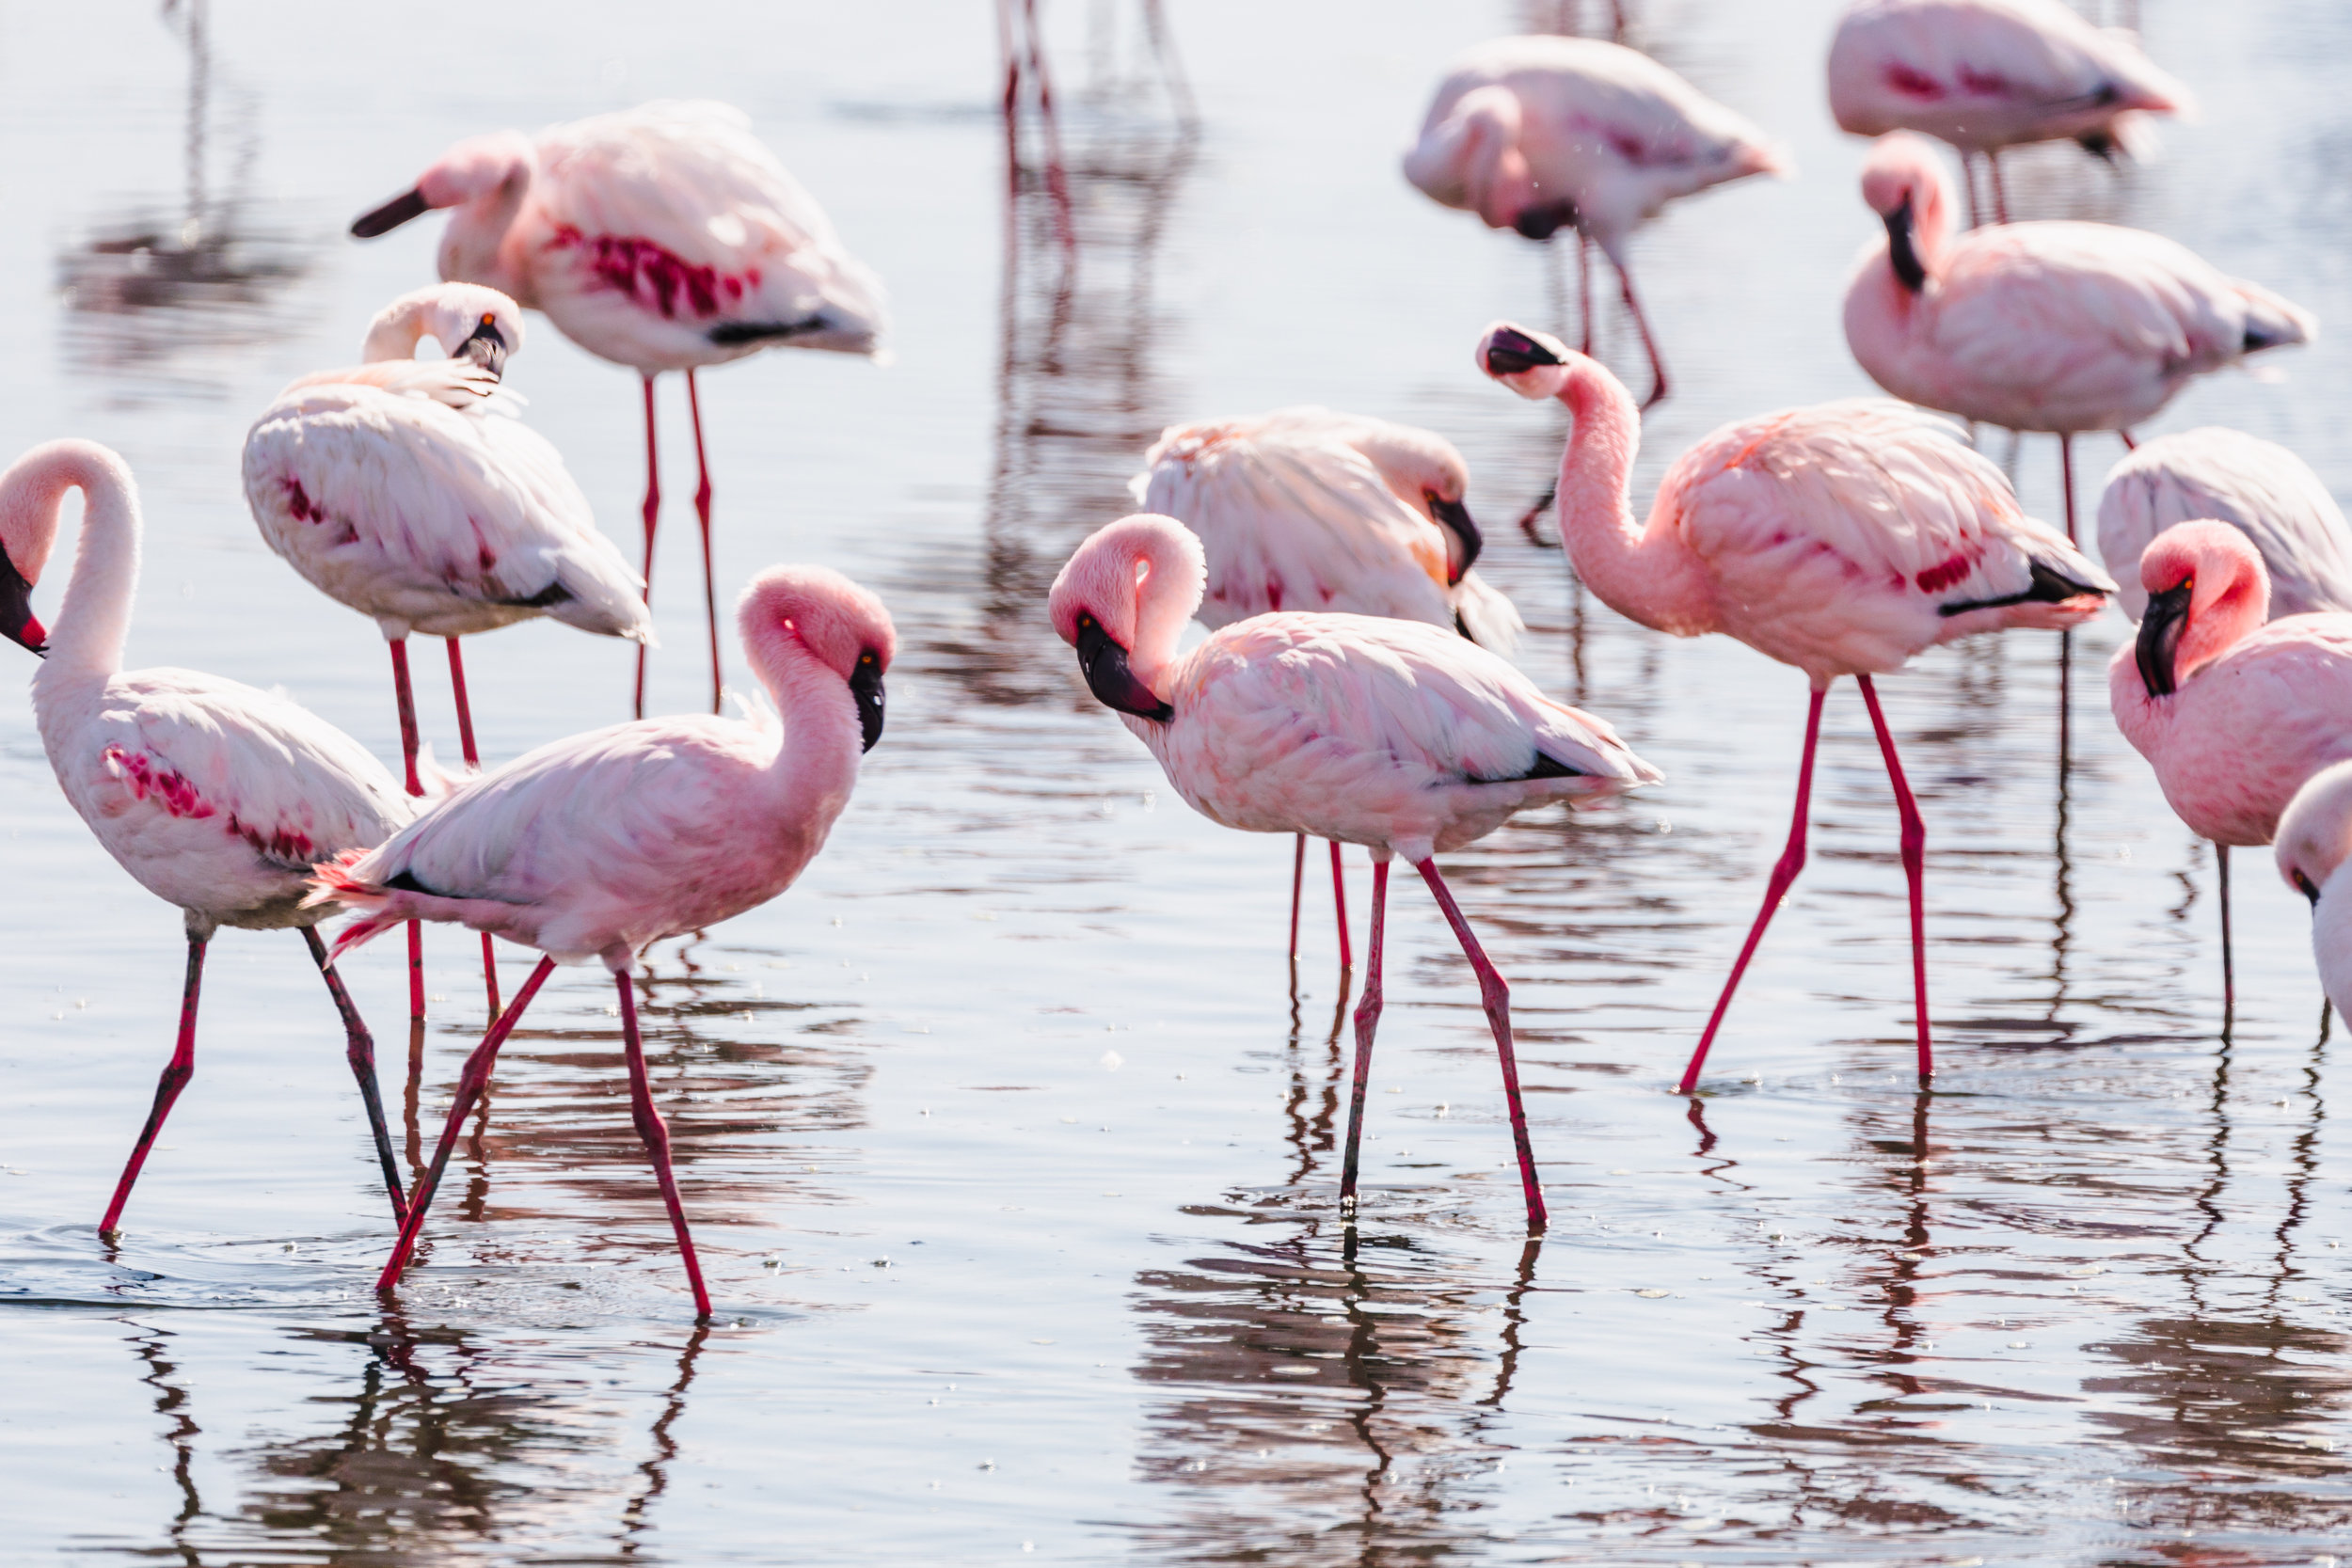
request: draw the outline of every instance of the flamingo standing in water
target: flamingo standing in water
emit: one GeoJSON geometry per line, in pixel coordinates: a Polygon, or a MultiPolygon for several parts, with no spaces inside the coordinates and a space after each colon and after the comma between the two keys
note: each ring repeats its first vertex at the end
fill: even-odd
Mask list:
{"type": "Polygon", "coordinates": [[[2337,763],[2314,774],[2296,792],[2278,823],[2275,860],[2282,876],[2311,901],[2313,908],[2312,948],[2324,992],[2336,1009],[2352,1018],[2352,877],[2344,868],[2352,860],[2352,763],[2337,763]]]}
{"type": "Polygon", "coordinates": [[[2272,618],[2319,611],[2352,611],[2352,530],[2325,484],[2302,459],[2280,445],[2225,427],[2202,427],[2154,438],[2127,454],[2106,476],[2098,514],[2097,537],[2102,559],[2122,585],[2118,601],[2134,622],[2139,619],[2147,598],[2137,583],[2139,560],[2149,543],[2174,524],[2198,520],[2221,520],[2244,532],[2264,559],[2271,589],[2269,613],[2272,618]]]}
{"type": "MultiPolygon", "coordinates": [[[[684,371],[700,482],[694,498],[702,535],[715,713],[721,688],[716,585],[711,574],[711,488],[699,413],[696,371],[781,345],[875,356],[884,329],[882,288],[873,274],[842,246],[823,211],[754,135],[742,112],[719,103],[663,101],[544,130],[535,142],[510,130],[452,146],[412,188],[354,220],[353,234],[373,239],[435,208],[455,208],[437,252],[441,277],[487,284],[545,313],[589,354],[636,370],[642,376],[648,465],[643,515],[648,595],[660,501],[653,380],[662,371],[684,371]]],[[[644,717],[645,664],[641,642],[633,701],[644,717]]]]}
{"type": "Polygon", "coordinates": [[[2095,617],[2115,584],[2053,530],[2024,514],[2001,470],[1968,447],[1946,422],[1887,400],[1853,400],[1784,411],[1722,428],[1678,458],[1661,482],[1646,525],[1636,524],[1629,489],[1640,420],[1629,394],[1607,369],[1543,335],[1500,324],[1485,334],[1476,356],[1483,371],[1526,398],[1557,397],[1574,418],[1558,481],[1561,535],[1578,577],[1613,609],[1644,626],[1683,637],[1721,631],[1808,674],[1812,692],[1790,833],[1758,913],[1679,1085],[1691,1092],[1747,963],[1804,860],[1810,783],[1824,698],[1835,678],[1853,675],[1864,696],[1897,800],[1910,906],[1919,1075],[1933,1073],[1922,924],[1924,830],[1872,682],[1929,647],[1976,633],[2020,627],[2067,628],[2095,617]]]}
{"type": "Polygon", "coordinates": [[[1673,199],[1751,175],[1788,172],[1788,160],[1754,125],[1652,59],[1614,42],[1552,36],[1520,36],[1491,40],[1464,55],[1439,85],[1417,142],[1403,158],[1407,181],[1443,205],[1473,211],[1489,226],[1544,241],[1566,226],[1577,230],[1584,350],[1592,350],[1588,242],[1597,242],[1617,270],[1623,297],[1639,331],[1655,380],[1646,406],[1665,398],[1670,385],[1657,344],[1630,281],[1627,247],[1633,230],[1673,199]]]}
{"type": "MultiPolygon", "coordinates": [[[[1854,0],[1840,19],[1827,64],[1832,113],[1842,130],[1872,137],[1903,129],[1928,134],[1955,147],[1968,174],[1972,154],[1985,156],[1997,221],[2009,222],[1998,155],[2010,145],[2073,139],[2104,160],[2145,150],[2147,115],[2190,113],[2193,103],[2185,87],[2148,60],[2127,31],[2097,28],[2059,0],[1854,0]]],[[[1978,213],[1973,174],[1967,186],[1972,226],[1978,213]]]]}
{"type": "MultiPolygon", "coordinates": [[[[544,615],[583,630],[646,642],[653,637],[640,577],[595,526],[589,505],[551,444],[514,418],[513,400],[497,397],[506,361],[522,347],[521,313],[509,297],[478,284],[439,284],[400,297],[372,322],[359,366],[310,373],[293,383],[249,430],[242,458],[246,499],[265,542],[315,588],[375,620],[390,646],[407,793],[420,796],[419,733],[405,641],[413,631],[445,638],[464,760],[479,768],[459,638],[544,615]],[[420,363],[413,357],[421,340],[432,339],[450,357],[420,363]]],[[[421,937],[410,927],[411,1016],[424,1014],[421,937]]],[[[489,939],[483,939],[490,1014],[501,1010],[489,939]]]]}
{"type": "Polygon", "coordinates": [[[0,477],[0,631],[46,658],[33,679],[33,706],[44,747],[67,799],[117,862],[142,886],[183,911],[188,948],[179,1035],[149,1115],[99,1227],[112,1236],[162,1124],[193,1073],[199,986],[207,945],[219,927],[301,930],[346,1029],[346,1057],[359,1086],[395,1220],[405,1217],[402,1186],[377,1089],[372,1038],[312,927],[336,909],[305,900],[313,860],[378,844],[409,819],[413,809],[386,770],[356,741],[287,699],[199,673],[166,668],[126,673],[119,667],[135,589],[141,526],[135,483],[121,457],[96,443],[64,440],[32,449],[0,477]],[[52,636],[31,616],[28,593],[48,562],[66,490],[80,489],[86,506],[77,557],[52,636]]]}
{"type": "Polygon", "coordinates": [[[1506,661],[1446,629],[1405,620],[1301,611],[1267,613],[1223,627],[1189,652],[1179,653],[1180,631],[1201,604],[1208,567],[1200,541],[1173,518],[1141,514],[1104,527],[1085,541],[1057,576],[1048,602],[1056,631],[1075,648],[1089,689],[1150,748],[1179,794],[1210,819],[1243,831],[1296,833],[1366,845],[1375,863],[1366,990],[1355,1015],[1357,1050],[1342,1190],[1343,1212],[1353,1217],[1370,1058],[1381,1004],[1388,863],[1400,854],[1422,876],[1474,970],[1499,1053],[1531,1230],[1547,1222],[1518,1081],[1505,983],[1472,934],[1433,858],[1488,834],[1518,812],[1554,801],[1614,794],[1662,777],[1626,747],[1605,722],[1551,700],[1506,661]]]}
{"type": "Polygon", "coordinates": [[[2269,844],[2295,792],[2325,767],[2352,757],[2352,613],[2309,613],[2268,621],[2269,581],[2262,555],[2243,531],[2208,519],[2176,525],[2156,537],[2140,558],[2137,575],[2148,598],[2135,644],[2118,649],[2109,667],[2110,704],[2121,732],[2153,767],[2166,798],[2185,825],[2216,846],[2224,961],[2225,1008],[2234,1009],[2228,860],[2230,847],[2269,844]]]}
{"type": "Polygon", "coordinates": [[[344,904],[361,912],[335,940],[335,958],[405,919],[454,922],[542,950],[544,957],[466,1063],[433,1163],[417,1185],[400,1238],[377,1283],[390,1289],[409,1257],[467,1115],[486,1085],[498,1051],[556,964],[598,959],[613,974],[620,1006],[635,1124],[649,1151],[701,1317],[710,1304],[671,1167],[667,1129],[650,1096],[630,974],[644,948],[660,940],[706,927],[764,903],[788,888],[818,852],[855,785],[861,757],[883,728],[884,674],[895,650],[895,630],[879,598],[823,567],[775,567],[756,578],[740,599],[738,619],[746,654],[782,716],[739,721],[698,715],[629,722],[548,744],[462,786],[447,800],[373,851],[346,853],[320,866],[313,902],[344,904]]]}
{"type": "MultiPolygon", "coordinates": [[[[1453,445],[1430,431],[1301,405],[1262,416],[1168,427],[1146,454],[1147,469],[1131,483],[1137,503],[1148,512],[1178,518],[1200,539],[1207,559],[1207,588],[1197,618],[1213,629],[1270,610],[1298,610],[1387,616],[1450,627],[1497,652],[1508,653],[1525,628],[1510,600],[1471,571],[1484,540],[1465,503],[1468,467],[1453,445]]],[[[1342,966],[1352,968],[1341,846],[1335,839],[1330,853],[1342,966]]],[[[1295,959],[1306,845],[1304,833],[1295,845],[1290,948],[1295,959]]]]}
{"type": "Polygon", "coordinates": [[[1924,139],[1901,133],[1881,138],[1865,161],[1863,198],[1884,221],[1886,239],[1865,253],[1844,302],[1846,337],[1858,363],[1887,391],[1915,403],[2013,430],[2058,434],[2067,535],[2075,538],[2071,439],[2078,432],[2114,429],[2131,445],[2128,428],[2162,409],[2193,377],[2237,363],[2262,350],[2308,341],[2317,328],[2312,315],[2259,285],[2227,277],[2170,239],[2141,230],[2096,223],[2036,220],[1954,234],[1947,175],[1924,139]]]}

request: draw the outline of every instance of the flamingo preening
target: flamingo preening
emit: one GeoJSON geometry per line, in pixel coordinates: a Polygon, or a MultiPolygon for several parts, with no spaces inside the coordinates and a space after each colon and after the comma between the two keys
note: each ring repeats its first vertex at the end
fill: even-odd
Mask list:
{"type": "Polygon", "coordinates": [[[406,919],[457,923],[542,950],[543,958],[466,1063],[433,1163],[419,1181],[379,1289],[395,1285],[415,1243],[467,1115],[484,1091],[500,1048],[557,963],[599,959],[612,974],[618,994],[635,1125],[647,1147],[702,1318],[710,1305],[671,1166],[667,1129],[650,1096],[631,977],[640,954],[654,942],[710,926],[768,901],[789,887],[818,852],[855,785],[861,754],[882,736],[885,673],[896,636],[881,600],[824,567],[775,567],[756,578],[743,594],[737,615],[746,655],[779,711],[741,721],[698,715],[633,721],[554,742],[472,781],[378,848],[322,860],[311,903],[347,905],[361,915],[336,937],[334,958],[406,919]]]}
{"type": "MultiPolygon", "coordinates": [[[[653,380],[665,370],[685,372],[699,479],[694,500],[702,533],[714,713],[722,689],[715,578],[711,578],[711,487],[699,412],[696,371],[781,345],[876,356],[884,329],[882,288],[872,273],[843,247],[824,212],[755,136],[742,112],[718,103],[661,101],[544,130],[535,140],[508,130],[453,145],[407,191],[354,220],[353,234],[372,239],[436,208],[454,208],[437,251],[443,279],[486,284],[547,314],[568,338],[595,356],[638,371],[643,380],[648,481],[642,509],[647,595],[660,500],[653,380]]],[[[640,643],[634,713],[644,717],[645,663],[640,643]]]]}
{"type": "Polygon", "coordinates": [[[1370,1062],[1382,999],[1385,904],[1390,859],[1400,854],[1422,874],[1475,972],[1499,1054],[1531,1230],[1547,1222],[1518,1080],[1506,986],[1470,930],[1433,858],[1488,834],[1517,813],[1553,801],[1614,794],[1661,778],[1597,719],[1551,700],[1509,663],[1449,630],[1406,620],[1295,611],[1263,614],[1225,626],[1189,652],[1178,652],[1181,630],[1201,604],[1208,571],[1200,542],[1174,518],[1140,514],[1105,526],[1084,542],[1057,577],[1048,603],[1056,631],[1075,648],[1089,687],[1152,750],[1176,791],[1211,820],[1244,831],[1305,834],[1367,846],[1375,864],[1365,991],[1355,1015],[1357,1049],[1341,1199],[1352,1219],[1370,1062]]]}
{"type": "Polygon", "coordinates": [[[2312,944],[2315,962],[2326,996],[2336,1009],[2352,1018],[2352,877],[2344,870],[2352,860],[2352,762],[2334,764],[2312,775],[2294,795],[2277,825],[2275,861],[2283,878],[2312,903],[2312,944]]]}
{"type": "MultiPolygon", "coordinates": [[[[1290,610],[1388,616],[1450,627],[1497,652],[1508,653],[1525,627],[1511,601],[1472,571],[1484,540],[1465,503],[1468,467],[1453,445],[1432,432],[1313,406],[1296,406],[1260,416],[1168,427],[1145,455],[1146,469],[1131,484],[1145,512],[1176,517],[1200,538],[1207,563],[1206,591],[1196,618],[1213,630],[1263,612],[1290,610]]],[[[1353,968],[1340,843],[1331,842],[1330,856],[1342,966],[1353,968]]],[[[1307,838],[1295,844],[1290,943],[1295,959],[1307,838]]]]}
{"type": "Polygon", "coordinates": [[[2263,558],[2270,587],[2270,618],[2321,611],[2352,611],[2352,529],[2326,485],[2305,462],[2286,448],[2233,429],[2202,427],[2151,439],[2125,455],[2106,476],[2098,512],[2097,540],[2102,559],[2122,585],[2117,601],[2133,621],[2139,620],[2147,596],[2138,584],[2138,563],[2146,547],[2159,533],[2180,522],[2221,520],[2247,535],[2263,558]]]}
{"type": "Polygon", "coordinates": [[[1851,674],[1862,690],[1897,800],[1910,903],[1918,1070],[1923,1081],[1933,1072],[1924,942],[1924,829],[1880,705],[1872,676],[1899,669],[1925,648],[1975,633],[2020,627],[2066,628],[2095,617],[2115,584],[2060,536],[2022,511],[2005,477],[1944,421],[1888,400],[1852,400],[1783,411],[1724,427],[1683,453],[1663,477],[1645,526],[1632,513],[1630,476],[1639,439],[1639,413],[1625,388],[1606,368],[1543,335],[1501,324],[1486,332],[1476,355],[1482,370],[1525,398],[1558,398],[1574,419],[1558,482],[1562,540],[1577,575],[1604,603],[1641,625],[1683,637],[1720,631],[1808,674],[1812,691],[1790,833],[1760,909],[1679,1085],[1691,1093],[1743,972],[1804,861],[1812,769],[1825,693],[1836,677],[1851,674]]]}
{"type": "Polygon", "coordinates": [[[163,1122],[193,1073],[199,986],[207,945],[219,927],[301,930],[346,1029],[346,1057],[359,1086],[395,1220],[405,1217],[401,1182],[375,1082],[373,1040],[313,929],[336,906],[305,900],[313,860],[375,846],[411,818],[413,807],[386,770],[358,742],[285,698],[196,672],[166,668],[126,672],[120,668],[137,576],[141,523],[135,483],[121,457],[96,443],[66,440],[33,448],[0,475],[0,631],[46,657],[33,679],[33,706],[41,739],[65,796],[109,853],[139,884],[183,911],[188,947],[179,1033],[149,1115],[99,1227],[112,1236],[163,1122]],[[67,490],[80,490],[86,507],[76,559],[53,635],[32,618],[27,596],[47,564],[67,490]]]}

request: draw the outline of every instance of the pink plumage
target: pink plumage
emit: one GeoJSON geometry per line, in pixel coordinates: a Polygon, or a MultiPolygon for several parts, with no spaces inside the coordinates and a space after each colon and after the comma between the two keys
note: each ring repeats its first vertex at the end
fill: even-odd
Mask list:
{"type": "Polygon", "coordinates": [[[2328,489],[2308,464],[2288,449],[2236,430],[2210,426],[2170,434],[2140,444],[2107,474],[2098,512],[2097,540],[2102,558],[2122,583],[2117,601],[2133,621],[2139,618],[2146,597],[2138,583],[2138,562],[2147,546],[2161,532],[2179,522],[2218,520],[2241,531],[2260,552],[2269,579],[2271,618],[2320,611],[2352,611],[2352,531],[2328,489]]]}

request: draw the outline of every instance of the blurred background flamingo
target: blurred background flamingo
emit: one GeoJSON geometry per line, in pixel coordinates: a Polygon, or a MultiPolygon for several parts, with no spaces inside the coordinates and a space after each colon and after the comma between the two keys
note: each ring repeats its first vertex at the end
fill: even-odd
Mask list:
{"type": "Polygon", "coordinates": [[[2204,519],[2225,522],[2245,534],[2263,558],[2270,586],[2270,618],[2321,611],[2352,611],[2352,531],[2323,482],[2297,455],[2275,443],[2225,427],[2202,427],[2147,440],[2121,460],[2106,476],[2098,512],[2097,540],[2102,559],[2121,584],[2117,601],[2134,622],[2140,618],[2147,597],[2138,581],[2138,563],[2148,544],[2177,523],[2204,519]]]}

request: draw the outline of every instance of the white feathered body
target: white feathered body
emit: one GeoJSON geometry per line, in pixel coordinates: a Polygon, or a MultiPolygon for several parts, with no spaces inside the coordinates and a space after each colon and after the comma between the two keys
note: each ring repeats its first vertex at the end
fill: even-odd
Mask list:
{"type": "Polygon", "coordinates": [[[2233,429],[2202,427],[2145,441],[2109,470],[2100,504],[2097,537],[2101,555],[2122,585],[2118,600],[2131,620],[2139,620],[2147,599],[2137,570],[2141,553],[2156,535],[2178,523],[2206,518],[2226,523],[2245,533],[2262,556],[2269,577],[2271,619],[2315,612],[2352,612],[2352,531],[2333,497],[2309,466],[2286,448],[2233,429]]]}

